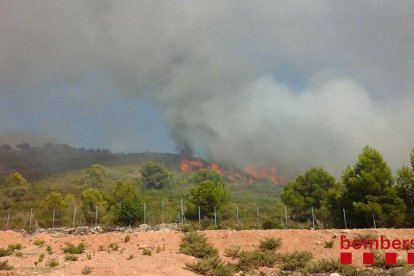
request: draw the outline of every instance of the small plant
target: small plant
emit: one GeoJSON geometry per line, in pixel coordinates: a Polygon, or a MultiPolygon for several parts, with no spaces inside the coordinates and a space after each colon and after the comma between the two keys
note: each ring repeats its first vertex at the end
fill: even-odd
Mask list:
{"type": "Polygon", "coordinates": [[[92,256],[89,252],[87,255],[87,259],[90,260],[92,259],[92,256]]]}
{"type": "Polygon", "coordinates": [[[239,261],[237,265],[236,266],[237,270],[245,271],[249,271],[250,269],[262,267],[272,267],[277,263],[278,259],[277,255],[272,251],[264,251],[266,252],[258,251],[247,251],[245,252],[241,252],[239,255],[239,261]]]}
{"type": "Polygon", "coordinates": [[[52,267],[60,266],[59,265],[59,263],[57,259],[51,258],[53,259],[49,259],[47,263],[47,266],[52,267]]]}
{"type": "Polygon", "coordinates": [[[36,265],[42,262],[45,256],[44,252],[43,254],[42,252],[40,255],[39,253],[38,259],[35,263],[35,265],[36,265]]]}
{"type": "Polygon", "coordinates": [[[125,243],[129,242],[131,238],[130,235],[126,235],[128,236],[125,236],[124,241],[125,243]]]}
{"type": "Polygon", "coordinates": [[[186,264],[186,269],[187,269],[197,274],[204,275],[216,275],[229,276],[233,275],[234,271],[233,270],[230,266],[226,266],[221,259],[217,256],[213,256],[213,257],[203,259],[203,260],[197,262],[186,264]]]}
{"type": "Polygon", "coordinates": [[[114,242],[113,242],[109,244],[108,249],[112,250],[113,251],[118,251],[119,247],[119,244],[114,242]]]}
{"type": "Polygon", "coordinates": [[[15,243],[17,244],[10,244],[8,245],[8,249],[12,251],[19,250],[23,249],[22,248],[22,245],[19,243],[15,243]]]}
{"type": "Polygon", "coordinates": [[[334,240],[328,240],[330,241],[325,241],[324,244],[324,248],[332,248],[334,244],[334,240]]]}
{"type": "Polygon", "coordinates": [[[44,240],[35,240],[33,243],[35,246],[42,247],[44,246],[45,242],[44,240]]]}
{"type": "Polygon", "coordinates": [[[152,252],[150,248],[144,248],[142,254],[142,255],[151,256],[152,254],[152,252]]]}
{"type": "Polygon", "coordinates": [[[262,240],[261,239],[260,243],[259,247],[261,251],[273,251],[280,248],[282,243],[282,242],[281,238],[276,238],[278,239],[271,237],[270,239],[269,237],[262,240]]]}
{"type": "Polygon", "coordinates": [[[240,246],[231,246],[233,247],[226,248],[225,251],[226,256],[230,257],[234,259],[239,258],[240,254],[241,254],[241,250],[240,246]]]}
{"type": "Polygon", "coordinates": [[[132,260],[134,258],[134,254],[133,256],[132,254],[128,256],[127,259],[128,260],[132,260]]]}
{"type": "Polygon", "coordinates": [[[218,254],[218,250],[215,248],[209,243],[208,244],[207,238],[203,235],[197,232],[188,232],[184,237],[180,245],[180,252],[184,254],[193,256],[199,258],[203,258],[215,256],[218,254]]]}
{"type": "Polygon", "coordinates": [[[303,268],[313,257],[312,253],[307,251],[293,251],[295,252],[284,253],[277,256],[279,260],[282,264],[281,263],[281,268],[282,270],[293,271],[299,270],[303,268]]]}
{"type": "Polygon", "coordinates": [[[105,251],[106,250],[105,247],[106,246],[100,245],[99,244],[98,251],[105,251]]]}
{"type": "Polygon", "coordinates": [[[405,250],[409,251],[412,247],[411,243],[407,243],[405,247],[405,250]]]}
{"type": "Polygon", "coordinates": [[[88,266],[85,266],[82,271],[83,276],[84,275],[89,274],[92,272],[92,268],[88,266]]]}
{"type": "Polygon", "coordinates": [[[46,251],[47,249],[48,254],[52,255],[53,253],[52,247],[49,245],[48,244],[46,251]]]}
{"type": "Polygon", "coordinates": [[[71,254],[80,254],[84,253],[85,249],[85,247],[83,243],[80,243],[76,246],[69,242],[66,242],[66,247],[65,247],[62,249],[64,253],[71,254]]]}
{"type": "Polygon", "coordinates": [[[67,261],[76,261],[78,260],[78,256],[70,254],[66,255],[65,254],[64,260],[67,261]]]}
{"type": "Polygon", "coordinates": [[[385,262],[385,258],[383,253],[377,250],[375,250],[373,251],[374,255],[374,267],[382,268],[384,269],[388,269],[394,267],[402,267],[406,265],[406,263],[404,260],[398,259],[397,260],[396,264],[390,265],[392,264],[388,264],[385,262]]]}
{"type": "Polygon", "coordinates": [[[159,245],[158,245],[156,249],[156,253],[161,253],[162,249],[159,245]]]}
{"type": "Polygon", "coordinates": [[[277,222],[272,220],[268,220],[264,222],[263,222],[262,226],[264,230],[273,229],[277,229],[281,228],[280,224],[277,222]]]}
{"type": "Polygon", "coordinates": [[[4,260],[6,261],[0,261],[0,271],[3,270],[11,270],[14,268],[8,264],[8,260],[4,260]]]}
{"type": "Polygon", "coordinates": [[[21,257],[24,255],[19,251],[18,250],[15,254],[16,257],[21,257]]]}
{"type": "Polygon", "coordinates": [[[8,248],[0,248],[0,257],[8,256],[12,254],[14,252],[8,248]]]}

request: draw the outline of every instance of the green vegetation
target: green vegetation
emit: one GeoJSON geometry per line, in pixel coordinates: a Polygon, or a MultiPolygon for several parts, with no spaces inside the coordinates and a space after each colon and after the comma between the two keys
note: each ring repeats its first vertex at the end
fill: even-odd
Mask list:
{"type": "Polygon", "coordinates": [[[363,273],[362,270],[357,267],[353,265],[341,265],[337,259],[320,259],[322,260],[315,261],[307,264],[303,270],[304,275],[310,275],[326,273],[331,273],[338,272],[342,274],[340,275],[355,276],[360,275],[364,275],[364,271],[363,273]]]}
{"type": "Polygon", "coordinates": [[[324,248],[332,248],[334,244],[334,240],[328,240],[330,241],[325,241],[324,244],[324,248]]]}
{"type": "Polygon", "coordinates": [[[32,243],[36,246],[39,247],[43,247],[45,243],[45,241],[43,240],[36,240],[32,243]]]}
{"type": "Polygon", "coordinates": [[[109,244],[108,249],[112,251],[118,251],[119,247],[119,244],[115,242],[113,242],[109,244]]]}
{"type": "Polygon", "coordinates": [[[149,248],[144,248],[142,252],[142,255],[151,256],[152,254],[152,250],[149,248]]]}
{"type": "Polygon", "coordinates": [[[80,243],[76,246],[73,244],[69,242],[67,242],[65,243],[66,247],[62,248],[63,252],[69,254],[83,254],[85,250],[85,247],[83,243],[80,243]]]}
{"type": "Polygon", "coordinates": [[[53,259],[49,259],[47,263],[47,266],[52,267],[60,266],[59,265],[59,263],[57,259],[51,258],[53,259]]]}
{"type": "Polygon", "coordinates": [[[180,252],[187,255],[193,256],[199,258],[203,258],[215,256],[218,254],[218,250],[208,243],[207,238],[202,234],[198,232],[188,232],[184,237],[180,245],[180,252]]]}
{"type": "Polygon", "coordinates": [[[92,272],[92,268],[88,266],[85,266],[82,270],[82,274],[84,275],[89,274],[92,272]]]}
{"type": "Polygon", "coordinates": [[[134,257],[134,255],[132,254],[128,256],[127,259],[128,260],[132,260],[134,257]]]}
{"type": "Polygon", "coordinates": [[[98,218],[101,219],[106,212],[107,208],[107,203],[104,199],[104,196],[101,191],[98,190],[93,188],[90,188],[82,192],[81,198],[82,202],[82,211],[85,219],[87,223],[91,224],[95,222],[96,212],[97,207],[98,209],[98,218]]]}
{"type": "Polygon", "coordinates": [[[8,260],[4,260],[6,261],[0,261],[0,271],[3,270],[11,270],[14,268],[8,264],[8,260]]]}
{"type": "Polygon", "coordinates": [[[48,244],[46,251],[47,249],[48,254],[51,255],[53,254],[53,251],[51,246],[49,245],[48,244]]]}
{"type": "Polygon", "coordinates": [[[167,187],[170,183],[171,180],[168,171],[162,164],[155,162],[146,162],[141,169],[142,181],[145,188],[146,189],[152,188],[153,189],[161,189],[167,187]]]}
{"type": "Polygon", "coordinates": [[[116,224],[127,225],[134,225],[140,221],[143,217],[143,203],[139,197],[136,185],[134,183],[125,181],[118,181],[116,185],[112,194],[112,199],[114,202],[112,209],[113,219],[116,224]]]}
{"type": "Polygon", "coordinates": [[[277,239],[272,237],[268,237],[263,240],[260,241],[259,247],[261,251],[272,251],[276,250],[280,248],[282,244],[282,242],[281,238],[277,238],[277,239]]]}
{"type": "Polygon", "coordinates": [[[214,256],[207,258],[203,259],[200,261],[187,264],[186,263],[186,268],[191,271],[197,274],[204,275],[214,275],[229,276],[233,275],[234,271],[231,267],[224,264],[220,257],[216,256],[214,256]]]}
{"type": "Polygon", "coordinates": [[[65,254],[64,260],[67,261],[76,261],[78,260],[78,256],[70,254],[66,255],[65,254]]]}
{"type": "Polygon", "coordinates": [[[23,248],[21,244],[19,243],[15,243],[17,244],[10,244],[8,245],[8,249],[12,251],[19,250],[21,250],[23,248]]]}
{"type": "Polygon", "coordinates": [[[125,243],[129,242],[131,238],[130,235],[126,235],[124,239],[124,241],[125,243]]]}

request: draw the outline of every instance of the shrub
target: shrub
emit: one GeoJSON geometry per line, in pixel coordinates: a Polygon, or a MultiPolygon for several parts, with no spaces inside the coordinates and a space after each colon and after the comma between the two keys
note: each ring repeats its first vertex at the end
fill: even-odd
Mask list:
{"type": "Polygon", "coordinates": [[[152,252],[150,248],[144,248],[142,254],[147,256],[151,256],[152,254],[152,252]]]}
{"type": "Polygon", "coordinates": [[[239,256],[239,262],[236,266],[237,270],[247,271],[254,268],[263,267],[272,267],[276,264],[277,260],[277,256],[274,252],[270,251],[263,252],[261,251],[247,251],[245,252],[241,252],[239,256]]]}
{"type": "Polygon", "coordinates": [[[92,259],[92,256],[89,252],[87,255],[87,259],[90,260],[92,259]]]}
{"type": "Polygon", "coordinates": [[[184,237],[180,245],[180,252],[184,254],[193,256],[199,258],[205,258],[214,256],[218,254],[218,250],[215,248],[209,243],[208,243],[207,239],[204,235],[197,232],[188,232],[184,237]]]}
{"type": "Polygon", "coordinates": [[[334,244],[334,240],[328,240],[330,241],[325,241],[324,244],[324,248],[332,248],[334,244]]]}
{"type": "Polygon", "coordinates": [[[125,236],[124,241],[125,243],[129,242],[131,238],[130,235],[126,235],[128,236],[125,236]]]}
{"type": "Polygon", "coordinates": [[[280,223],[276,222],[277,221],[268,220],[264,222],[263,223],[262,225],[263,229],[267,230],[272,229],[277,229],[281,228],[280,223]]]}
{"type": "Polygon", "coordinates": [[[197,274],[204,275],[216,275],[229,276],[233,275],[234,271],[233,270],[230,266],[225,265],[221,259],[217,256],[213,256],[213,257],[206,258],[200,261],[188,264],[186,264],[186,269],[187,269],[197,274]]]}
{"type": "Polygon", "coordinates": [[[12,251],[16,250],[20,250],[22,249],[22,245],[19,243],[15,243],[17,244],[10,244],[8,245],[8,249],[10,249],[12,251]]]}
{"type": "Polygon", "coordinates": [[[260,241],[260,243],[259,247],[261,251],[265,251],[270,250],[268,251],[273,251],[281,247],[282,242],[281,238],[277,238],[277,239],[272,237],[270,238],[268,237],[263,240],[260,241]]]}
{"type": "Polygon", "coordinates": [[[46,251],[47,249],[47,251],[50,255],[53,254],[53,251],[51,246],[49,245],[48,244],[46,251]]]}
{"type": "Polygon", "coordinates": [[[231,257],[234,259],[239,258],[240,254],[241,254],[241,250],[240,246],[231,246],[233,247],[226,248],[225,251],[226,256],[231,257]]]}
{"type": "Polygon", "coordinates": [[[119,244],[114,242],[113,242],[109,244],[108,249],[112,250],[113,251],[118,251],[119,247],[119,244]]]}
{"type": "Polygon", "coordinates": [[[47,263],[47,266],[51,267],[55,267],[59,265],[59,263],[57,259],[51,258],[53,259],[49,259],[47,263]]]}
{"type": "Polygon", "coordinates": [[[92,272],[92,268],[88,266],[85,266],[82,271],[82,274],[87,275],[85,274],[90,274],[92,272]]]}
{"type": "Polygon", "coordinates": [[[162,249],[159,245],[158,245],[156,249],[156,253],[161,253],[162,249]]]}
{"type": "Polygon", "coordinates": [[[105,247],[106,246],[100,245],[99,244],[98,251],[105,251],[106,250],[105,247]]]}
{"type": "Polygon", "coordinates": [[[17,257],[21,257],[24,255],[19,251],[15,253],[15,256],[17,257]]]}
{"type": "Polygon", "coordinates": [[[8,248],[0,248],[0,257],[8,256],[12,254],[13,253],[12,250],[11,250],[8,248]]]}
{"type": "Polygon", "coordinates": [[[134,254],[133,256],[132,254],[128,256],[127,259],[128,260],[132,260],[134,258],[134,254]]]}
{"type": "Polygon", "coordinates": [[[67,261],[77,261],[78,259],[79,258],[75,255],[68,254],[70,255],[65,255],[64,260],[67,261]]]}
{"type": "Polygon", "coordinates": [[[3,270],[11,270],[14,268],[8,264],[8,260],[4,260],[6,261],[0,261],[0,271],[3,270]]]}
{"type": "Polygon", "coordinates": [[[43,246],[45,243],[45,241],[43,240],[35,240],[33,243],[34,245],[39,247],[43,247],[43,246]]]}
{"type": "Polygon", "coordinates": [[[84,253],[85,249],[85,247],[83,243],[80,243],[76,246],[69,242],[66,242],[66,247],[65,247],[62,249],[64,253],[71,254],[80,254],[84,253]]]}
{"type": "Polygon", "coordinates": [[[292,252],[279,254],[277,256],[278,259],[281,264],[281,269],[284,270],[291,271],[295,271],[303,268],[313,257],[312,253],[307,251],[296,251],[292,252]]]}
{"type": "Polygon", "coordinates": [[[36,266],[37,264],[42,262],[45,256],[44,252],[43,254],[42,252],[40,255],[39,253],[38,259],[35,263],[36,266]]]}
{"type": "Polygon", "coordinates": [[[401,267],[406,265],[406,262],[402,260],[397,258],[397,261],[395,265],[387,264],[385,262],[385,257],[383,253],[379,251],[375,250],[374,251],[374,266],[380,268],[388,269],[394,267],[401,267]]]}

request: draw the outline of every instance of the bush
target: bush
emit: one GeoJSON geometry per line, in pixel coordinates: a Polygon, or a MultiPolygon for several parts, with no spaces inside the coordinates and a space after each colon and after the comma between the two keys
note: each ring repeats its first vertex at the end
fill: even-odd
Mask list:
{"type": "Polygon", "coordinates": [[[152,254],[152,252],[150,248],[144,248],[142,254],[142,255],[151,256],[152,254]]]}
{"type": "Polygon", "coordinates": [[[65,255],[64,260],[67,261],[77,261],[78,259],[79,258],[75,255],[68,254],[70,255],[65,255]]]}
{"type": "Polygon", "coordinates": [[[119,247],[118,243],[113,242],[109,244],[108,249],[113,250],[111,251],[116,251],[120,248],[119,247]]]}
{"type": "Polygon", "coordinates": [[[130,235],[126,235],[128,236],[125,236],[124,241],[125,243],[129,242],[131,238],[130,235]]]}
{"type": "Polygon", "coordinates": [[[48,244],[46,251],[47,249],[47,251],[50,255],[53,254],[53,251],[51,246],[49,245],[48,244]]]}
{"type": "Polygon", "coordinates": [[[280,248],[282,243],[282,242],[281,238],[270,238],[268,237],[263,240],[260,241],[260,243],[259,247],[261,251],[273,251],[280,248]]]}
{"type": "Polygon", "coordinates": [[[295,271],[303,268],[313,257],[312,253],[307,251],[296,251],[292,252],[279,254],[277,256],[278,259],[281,264],[281,269],[284,270],[291,271],[295,271]]]}
{"type": "Polygon", "coordinates": [[[85,266],[82,271],[82,274],[87,275],[85,274],[90,274],[92,272],[92,268],[88,266],[85,266]]]}
{"type": "Polygon", "coordinates": [[[6,261],[0,261],[0,271],[3,270],[11,270],[14,268],[8,264],[8,260],[4,260],[6,261]]]}
{"type": "Polygon", "coordinates": [[[264,222],[263,221],[262,228],[266,230],[273,229],[277,229],[281,228],[280,223],[276,222],[277,221],[268,220],[264,222]]]}
{"type": "Polygon", "coordinates": [[[334,240],[329,240],[331,241],[325,241],[324,244],[324,248],[332,248],[334,244],[334,240]]]}
{"type": "Polygon", "coordinates": [[[406,265],[406,262],[402,260],[397,258],[397,260],[396,264],[392,265],[388,264],[385,263],[385,258],[384,253],[376,250],[374,250],[374,266],[379,268],[388,269],[394,267],[402,267],[406,265]]]}
{"type": "Polygon", "coordinates": [[[241,249],[240,246],[233,246],[225,249],[225,253],[227,257],[232,257],[234,259],[239,258],[241,253],[241,249]]]}
{"type": "Polygon", "coordinates": [[[0,257],[8,256],[12,254],[14,252],[8,248],[0,248],[0,257]]]}
{"type": "Polygon", "coordinates": [[[33,243],[34,245],[39,247],[43,247],[43,246],[45,243],[45,241],[43,240],[35,240],[33,243]]]}
{"type": "Polygon", "coordinates": [[[241,252],[239,256],[239,262],[236,266],[237,270],[248,271],[251,269],[261,267],[272,267],[276,264],[277,260],[277,257],[275,253],[271,251],[262,252],[260,251],[247,251],[245,252],[241,252]]]}
{"type": "Polygon", "coordinates": [[[8,245],[8,249],[10,249],[12,251],[16,250],[20,250],[22,249],[22,245],[19,243],[15,243],[17,244],[10,244],[8,245]]]}
{"type": "Polygon", "coordinates": [[[207,239],[204,235],[197,232],[188,232],[184,237],[180,245],[180,252],[184,254],[193,256],[199,258],[205,258],[215,256],[218,254],[218,250],[208,243],[207,239]]]}
{"type": "Polygon", "coordinates": [[[204,275],[216,275],[229,276],[233,275],[234,271],[233,270],[230,266],[225,265],[221,259],[217,256],[213,256],[213,257],[206,258],[200,261],[188,264],[186,264],[186,269],[187,269],[197,274],[204,275]]]}
{"type": "Polygon", "coordinates": [[[132,254],[128,256],[127,259],[128,260],[132,260],[134,258],[134,254],[133,256],[132,254]]]}
{"type": "Polygon", "coordinates": [[[47,262],[47,266],[51,267],[55,267],[59,265],[59,263],[57,259],[51,258],[53,259],[51,259],[47,262]]]}
{"type": "Polygon", "coordinates": [[[66,242],[66,247],[65,247],[62,249],[64,253],[71,254],[80,254],[84,253],[85,249],[85,247],[83,243],[80,243],[76,246],[69,242],[66,242]]]}

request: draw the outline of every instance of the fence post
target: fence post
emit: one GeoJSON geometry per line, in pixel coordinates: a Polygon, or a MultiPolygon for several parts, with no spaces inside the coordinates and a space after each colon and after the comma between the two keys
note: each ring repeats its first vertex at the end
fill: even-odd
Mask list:
{"type": "Polygon", "coordinates": [[[33,214],[32,209],[31,207],[30,212],[29,227],[29,231],[33,230],[32,229],[32,222],[33,214]]]}
{"type": "Polygon", "coordinates": [[[344,224],[346,230],[347,228],[346,213],[344,208],[343,209],[344,224]]]}
{"type": "Polygon", "coordinates": [[[217,226],[217,219],[216,208],[214,205],[214,221],[215,229],[217,226]]]}
{"type": "Polygon", "coordinates": [[[72,228],[75,228],[75,224],[76,212],[76,207],[74,207],[73,219],[72,224],[72,228]]]}
{"type": "Polygon", "coordinates": [[[199,228],[201,228],[201,208],[202,207],[198,206],[198,220],[199,228]]]}
{"type": "Polygon", "coordinates": [[[314,210],[312,205],[311,209],[312,219],[312,226],[314,230],[315,228],[315,223],[314,210]]]}
{"type": "Polygon", "coordinates": [[[53,210],[52,221],[52,230],[54,228],[55,216],[55,212],[56,210],[54,206],[53,210]]]}
{"type": "Polygon", "coordinates": [[[285,228],[288,228],[288,223],[287,208],[285,204],[284,208],[285,214],[285,228]]]}
{"type": "Polygon", "coordinates": [[[8,212],[8,213],[6,225],[6,230],[8,230],[10,218],[10,213],[11,209],[9,207],[8,212]]]}
{"type": "Polygon", "coordinates": [[[373,213],[373,221],[374,229],[376,229],[376,225],[375,216],[373,213]]]}
{"type": "Polygon", "coordinates": [[[146,224],[146,203],[143,203],[144,213],[144,224],[146,224]]]}
{"type": "Polygon", "coordinates": [[[184,224],[184,209],[183,198],[181,198],[181,223],[184,224]]]}
{"type": "Polygon", "coordinates": [[[236,213],[237,227],[239,227],[239,207],[237,204],[236,209],[236,213]]]}
{"type": "Polygon", "coordinates": [[[161,206],[161,224],[164,224],[164,202],[162,199],[161,206]]]}
{"type": "Polygon", "coordinates": [[[98,206],[96,206],[95,222],[95,229],[97,227],[98,219],[98,206]]]}
{"type": "Polygon", "coordinates": [[[259,214],[259,208],[257,205],[256,210],[257,224],[257,229],[259,229],[260,222],[259,219],[260,221],[259,214]]]}

